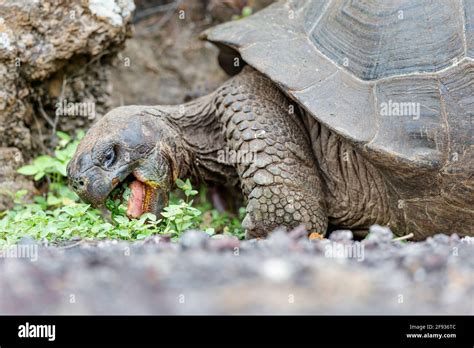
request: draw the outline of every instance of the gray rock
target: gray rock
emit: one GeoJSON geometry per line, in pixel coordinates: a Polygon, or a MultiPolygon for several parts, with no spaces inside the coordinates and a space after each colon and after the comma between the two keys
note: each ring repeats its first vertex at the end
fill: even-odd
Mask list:
{"type": "Polygon", "coordinates": [[[18,243],[20,245],[36,245],[38,244],[37,241],[30,237],[22,237],[18,243]]]}
{"type": "Polygon", "coordinates": [[[393,234],[389,227],[385,227],[378,225],[372,225],[369,230],[369,234],[367,238],[370,240],[375,240],[381,242],[387,242],[392,240],[393,238],[393,234]]]}
{"type": "Polygon", "coordinates": [[[330,240],[338,242],[351,241],[353,240],[353,235],[352,231],[348,230],[336,230],[331,233],[329,237],[330,240]]]}
{"type": "Polygon", "coordinates": [[[181,236],[180,240],[180,244],[183,249],[205,248],[209,240],[209,236],[207,233],[197,230],[188,230],[181,236]]]}

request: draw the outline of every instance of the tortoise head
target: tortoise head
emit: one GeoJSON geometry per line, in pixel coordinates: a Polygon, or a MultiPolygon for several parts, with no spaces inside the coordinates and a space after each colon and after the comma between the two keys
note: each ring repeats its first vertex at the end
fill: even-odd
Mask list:
{"type": "Polygon", "coordinates": [[[122,183],[128,183],[131,189],[131,193],[128,203],[127,216],[136,218],[147,212],[159,214],[168,201],[168,194],[174,180],[173,168],[175,159],[168,143],[173,138],[174,133],[164,119],[149,114],[143,111],[148,107],[138,106],[118,107],[108,113],[94,125],[90,129],[80,143],[74,155],[67,168],[68,177],[70,185],[82,200],[95,207],[103,205],[113,190],[122,183]]]}

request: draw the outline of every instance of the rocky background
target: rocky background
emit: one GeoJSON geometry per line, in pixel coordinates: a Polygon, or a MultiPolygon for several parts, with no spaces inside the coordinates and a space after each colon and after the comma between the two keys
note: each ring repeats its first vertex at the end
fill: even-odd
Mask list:
{"type": "MultiPolygon", "coordinates": [[[[133,1],[44,1],[17,1],[1,0],[0,6],[0,189],[18,190],[23,187],[33,191],[32,185],[16,174],[16,169],[34,156],[40,153],[48,153],[55,144],[55,134],[57,130],[72,132],[91,123],[95,115],[100,116],[111,107],[109,79],[111,60],[123,46],[125,39],[131,35],[132,12],[135,8],[133,1]],[[56,104],[63,101],[89,103],[95,107],[96,114],[91,116],[59,117],[56,113],[56,104]]],[[[11,203],[6,195],[0,197],[0,210],[7,208],[11,203]]]]}

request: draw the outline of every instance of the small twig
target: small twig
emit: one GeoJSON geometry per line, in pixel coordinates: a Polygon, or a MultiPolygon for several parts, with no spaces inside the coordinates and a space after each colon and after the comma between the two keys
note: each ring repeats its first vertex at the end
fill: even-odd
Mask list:
{"type": "Polygon", "coordinates": [[[133,21],[134,24],[139,22],[140,21],[157,13],[161,12],[165,12],[171,10],[173,10],[177,8],[181,1],[180,0],[176,0],[172,2],[167,4],[155,6],[139,11],[136,12],[133,21]]]}
{"type": "Polygon", "coordinates": [[[182,1],[178,0],[171,4],[174,6],[170,6],[167,11],[165,15],[158,20],[158,22],[144,28],[147,33],[158,32],[162,27],[168,23],[168,22],[172,17],[175,12],[175,11],[179,6],[181,2],[182,1]]]}
{"type": "Polygon", "coordinates": [[[33,116],[36,126],[38,130],[39,136],[39,144],[43,152],[44,153],[48,153],[48,151],[45,146],[44,143],[44,139],[41,128],[41,125],[40,125],[35,113],[33,111],[33,116]]]}
{"type": "Polygon", "coordinates": [[[392,241],[400,241],[409,239],[414,237],[414,235],[415,234],[411,233],[410,234],[396,238],[392,239],[392,241]]]}
{"type": "MultiPolygon", "coordinates": [[[[64,76],[63,74],[63,80],[61,89],[60,98],[59,96],[60,105],[62,105],[64,98],[64,94],[67,81],[67,77],[66,79],[64,76]]],[[[54,138],[56,134],[57,125],[59,121],[59,114],[56,110],[55,116],[54,123],[52,130],[52,138],[54,138]]]]}
{"type": "Polygon", "coordinates": [[[73,244],[62,247],[59,247],[57,248],[61,250],[73,248],[85,242],[85,239],[83,239],[78,242],[73,244]]]}
{"type": "Polygon", "coordinates": [[[66,81],[69,80],[71,80],[75,78],[80,76],[83,72],[85,72],[87,68],[101,59],[101,58],[110,53],[108,50],[106,50],[93,58],[85,64],[79,69],[77,70],[75,74],[70,76],[66,81]]]}
{"type": "Polygon", "coordinates": [[[43,107],[40,97],[37,97],[38,107],[39,111],[42,116],[47,122],[51,127],[54,127],[54,123],[52,119],[48,116],[43,107]]]}

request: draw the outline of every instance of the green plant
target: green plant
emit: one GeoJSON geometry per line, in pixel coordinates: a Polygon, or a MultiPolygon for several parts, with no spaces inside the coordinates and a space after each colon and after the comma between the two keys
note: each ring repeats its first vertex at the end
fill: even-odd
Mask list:
{"type": "Polygon", "coordinates": [[[192,206],[193,202],[190,198],[198,194],[198,191],[194,190],[189,180],[183,181],[180,179],[176,179],[176,185],[185,193],[185,200],[181,200],[176,204],[171,204],[164,208],[164,210],[161,214],[165,219],[166,226],[163,233],[170,233],[175,237],[179,236],[184,231],[192,227],[196,227],[199,222],[198,218],[201,214],[200,210],[192,206]]]}
{"type": "Polygon", "coordinates": [[[118,216],[126,216],[127,207],[124,203],[128,201],[131,191],[129,187],[123,187],[125,188],[119,188],[113,191],[109,198],[106,202],[106,207],[111,213],[113,219],[118,216]]]}
{"type": "Polygon", "coordinates": [[[45,239],[53,243],[59,243],[75,237],[86,238],[137,240],[145,238],[153,234],[169,234],[175,241],[188,228],[200,228],[211,234],[218,232],[233,234],[243,239],[243,231],[240,225],[239,217],[233,217],[226,213],[218,213],[205,198],[205,188],[201,193],[199,206],[195,207],[193,198],[200,192],[193,189],[189,179],[183,181],[178,179],[175,184],[185,197],[180,199],[176,193],[170,196],[170,204],[166,207],[159,218],[151,214],[145,214],[139,219],[129,219],[126,215],[126,203],[130,194],[130,188],[124,187],[111,194],[105,205],[111,213],[111,220],[101,211],[81,202],[76,194],[68,188],[65,168],[72,157],[84,132],[80,132],[73,140],[68,134],[58,132],[60,140],[53,157],[45,155],[34,159],[32,163],[19,169],[19,173],[33,177],[35,181],[45,181],[49,182],[47,194],[35,196],[33,202],[27,203],[23,200],[28,191],[24,190],[9,194],[14,199],[15,205],[13,209],[0,213],[0,248],[16,243],[23,237],[31,237],[38,240],[45,239]],[[211,222],[204,222],[202,216],[211,210],[211,222]]]}
{"type": "Polygon", "coordinates": [[[84,136],[84,131],[79,131],[75,140],[72,140],[70,136],[63,132],[56,132],[59,139],[59,143],[54,153],[54,156],[44,155],[38,157],[34,159],[32,164],[21,167],[18,171],[21,174],[28,176],[33,176],[34,181],[39,181],[44,177],[48,178],[48,182],[59,183],[64,183],[67,176],[66,167],[73,155],[81,138],[84,136]]]}
{"type": "Polygon", "coordinates": [[[234,15],[232,16],[232,20],[236,20],[248,17],[249,16],[253,13],[253,11],[252,7],[248,6],[244,6],[242,9],[241,14],[239,15],[234,15]]]}
{"type": "Polygon", "coordinates": [[[199,189],[199,200],[195,207],[201,211],[199,228],[212,235],[217,234],[232,235],[244,240],[245,232],[241,225],[241,222],[245,216],[246,212],[245,207],[239,207],[237,215],[230,212],[220,212],[214,208],[207,198],[207,191],[205,185],[199,189]]]}
{"type": "Polygon", "coordinates": [[[54,152],[54,156],[46,155],[39,156],[33,160],[32,164],[24,166],[18,169],[18,173],[27,176],[33,176],[33,180],[38,181],[45,180],[49,183],[47,195],[33,197],[34,201],[44,209],[53,206],[69,205],[74,202],[78,202],[79,198],[67,185],[67,177],[66,168],[74,153],[80,141],[84,135],[84,131],[79,131],[74,139],[64,132],[56,132],[59,139],[58,145],[54,152]]]}

